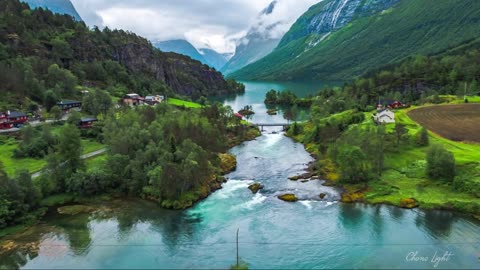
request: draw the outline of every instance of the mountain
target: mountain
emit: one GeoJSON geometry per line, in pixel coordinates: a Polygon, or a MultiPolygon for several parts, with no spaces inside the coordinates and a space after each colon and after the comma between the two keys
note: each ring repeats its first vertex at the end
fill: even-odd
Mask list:
{"type": "Polygon", "coordinates": [[[153,43],[154,46],[164,52],[174,52],[180,54],[182,54],[188,56],[193,59],[197,60],[205,64],[208,62],[205,59],[197,50],[192,44],[187,41],[182,39],[177,39],[179,40],[172,40],[156,42],[153,43]]]}
{"type": "Polygon", "coordinates": [[[61,14],[65,14],[69,15],[73,17],[78,21],[82,21],[82,19],[71,2],[68,0],[21,0],[24,2],[28,4],[32,9],[35,8],[43,8],[48,9],[53,12],[56,13],[61,14]]]}
{"type": "Polygon", "coordinates": [[[228,60],[225,56],[219,53],[214,50],[209,48],[205,48],[197,50],[192,44],[185,40],[181,39],[177,40],[170,40],[166,41],[154,42],[154,46],[162,51],[167,52],[173,52],[184,55],[188,56],[193,59],[197,60],[205,64],[215,68],[216,70],[220,70],[225,64],[228,60]]]}
{"type": "Polygon", "coordinates": [[[174,53],[165,53],[153,47],[149,41],[132,33],[121,30],[111,30],[107,28],[102,31],[89,29],[83,22],[75,21],[72,17],[55,14],[48,10],[36,9],[27,14],[28,5],[15,0],[0,0],[0,86],[0,91],[3,97],[0,106],[10,107],[14,104],[27,104],[31,100],[44,105],[48,92],[52,99],[68,98],[73,99],[82,98],[79,89],[85,87],[107,89],[111,95],[120,98],[128,92],[136,92],[141,95],[160,93],[168,95],[181,95],[196,98],[207,96],[242,92],[244,87],[232,80],[225,80],[222,74],[186,56],[174,53]]]}
{"type": "Polygon", "coordinates": [[[349,80],[370,70],[394,63],[416,54],[431,55],[447,50],[477,37],[480,18],[480,1],[473,0],[326,0],[313,6],[297,20],[272,53],[260,60],[232,74],[234,78],[265,80],[349,80]]]}
{"type": "Polygon", "coordinates": [[[245,66],[256,61],[269,54],[277,46],[280,41],[280,37],[272,37],[265,33],[274,28],[278,22],[275,22],[271,24],[266,23],[263,18],[271,16],[278,1],[274,1],[260,13],[257,19],[257,23],[251,27],[246,36],[240,39],[237,43],[235,54],[221,70],[226,75],[244,67],[245,66]]]}
{"type": "Polygon", "coordinates": [[[201,48],[203,49],[199,49],[200,54],[202,55],[208,65],[215,68],[217,70],[221,70],[222,67],[228,62],[229,58],[229,54],[221,54],[216,51],[212,49],[206,48],[201,48]]]}

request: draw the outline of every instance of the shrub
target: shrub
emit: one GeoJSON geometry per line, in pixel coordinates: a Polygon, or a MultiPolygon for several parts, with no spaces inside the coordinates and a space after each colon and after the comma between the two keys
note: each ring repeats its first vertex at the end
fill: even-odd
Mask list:
{"type": "Polygon", "coordinates": [[[425,128],[422,128],[416,135],[416,144],[419,146],[427,146],[429,145],[429,141],[428,132],[425,128]]]}
{"type": "Polygon", "coordinates": [[[427,165],[426,172],[429,177],[433,179],[440,179],[448,181],[453,181],[455,176],[455,159],[453,154],[445,149],[442,145],[434,145],[428,150],[426,158],[427,160],[427,165]]]}

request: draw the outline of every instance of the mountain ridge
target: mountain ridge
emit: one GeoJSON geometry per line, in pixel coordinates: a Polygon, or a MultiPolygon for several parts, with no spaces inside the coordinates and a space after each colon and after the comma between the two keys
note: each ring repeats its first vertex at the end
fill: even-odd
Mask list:
{"type": "MultiPolygon", "coordinates": [[[[480,16],[480,2],[469,0],[465,1],[457,0],[422,1],[406,0],[397,1],[385,0],[365,0],[361,2],[357,0],[328,0],[311,7],[305,14],[301,16],[284,37],[281,43],[273,52],[262,59],[228,76],[235,78],[257,80],[349,80],[366,72],[370,69],[393,63],[416,54],[423,54],[430,55],[462,43],[476,37],[477,27],[480,16]],[[378,8],[373,11],[369,8],[361,9],[351,17],[351,21],[345,23],[341,28],[330,33],[326,31],[313,33],[305,30],[310,19],[324,11],[328,11],[328,4],[333,5],[345,2],[365,4],[370,3],[378,8]]],[[[343,18],[337,18],[341,23],[343,18]]]]}
{"type": "Polygon", "coordinates": [[[62,14],[70,15],[78,21],[83,21],[83,20],[79,14],[70,0],[20,0],[25,3],[29,4],[30,8],[34,9],[35,8],[45,8],[55,13],[62,14]]]}

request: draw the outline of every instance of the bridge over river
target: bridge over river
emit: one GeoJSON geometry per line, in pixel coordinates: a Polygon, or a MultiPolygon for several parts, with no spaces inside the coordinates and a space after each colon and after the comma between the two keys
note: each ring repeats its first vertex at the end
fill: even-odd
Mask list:
{"type": "Polygon", "coordinates": [[[264,129],[264,127],[282,127],[282,130],[286,131],[285,130],[292,124],[290,123],[252,123],[257,126],[263,131],[264,129]]]}

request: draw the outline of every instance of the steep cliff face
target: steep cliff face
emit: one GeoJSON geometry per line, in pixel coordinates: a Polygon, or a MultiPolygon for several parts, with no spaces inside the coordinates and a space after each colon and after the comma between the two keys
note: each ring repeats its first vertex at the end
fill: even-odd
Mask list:
{"type": "Polygon", "coordinates": [[[232,78],[267,80],[349,80],[370,70],[394,63],[417,54],[435,54],[478,37],[478,21],[480,17],[480,1],[471,0],[327,0],[312,7],[298,19],[272,53],[258,61],[230,75],[232,78]]]}
{"type": "Polygon", "coordinates": [[[241,87],[229,85],[225,80],[222,74],[218,72],[214,69],[202,63],[184,55],[173,53],[163,53],[147,45],[143,44],[127,43],[116,48],[115,52],[112,56],[113,60],[117,61],[123,65],[130,71],[136,74],[143,74],[154,77],[155,79],[163,82],[167,85],[176,93],[194,97],[218,95],[240,92],[242,91],[241,87]]]}
{"type": "Polygon", "coordinates": [[[294,40],[314,34],[318,36],[317,42],[322,40],[333,31],[341,29],[355,18],[372,15],[377,12],[382,11],[387,9],[399,1],[400,0],[331,0],[322,2],[314,6],[306,13],[293,25],[291,30],[283,37],[279,45],[280,47],[285,45],[294,40]]]}
{"type": "Polygon", "coordinates": [[[48,9],[54,13],[70,15],[78,21],[82,21],[82,19],[71,2],[68,0],[21,0],[24,2],[28,4],[32,8],[43,8],[48,9]]]}

